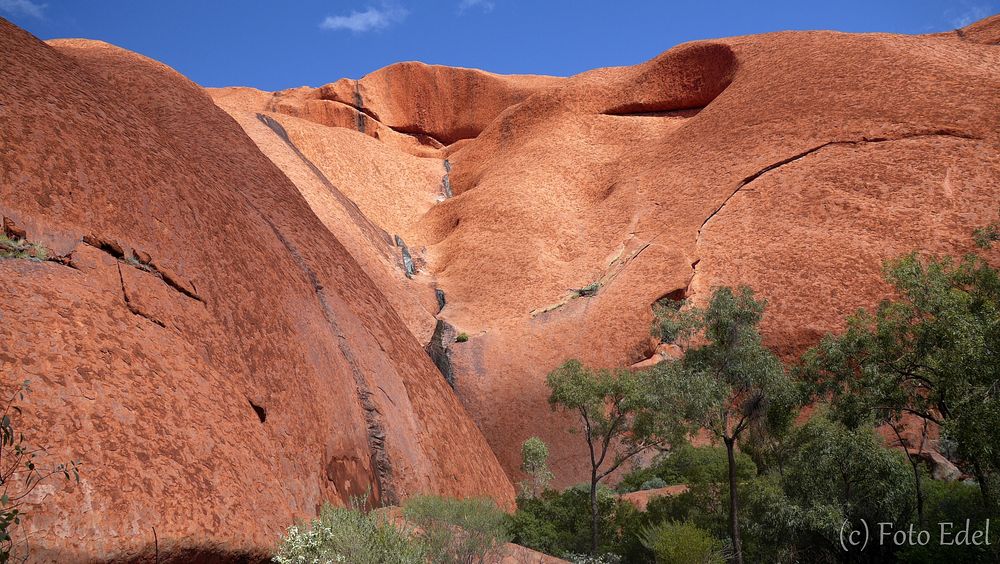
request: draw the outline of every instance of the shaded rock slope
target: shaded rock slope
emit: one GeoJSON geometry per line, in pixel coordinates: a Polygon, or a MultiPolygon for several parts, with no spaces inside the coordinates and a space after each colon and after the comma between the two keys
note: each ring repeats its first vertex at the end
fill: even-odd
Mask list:
{"type": "MultiPolygon", "coordinates": [[[[265,557],[293,518],[310,517],[325,501],[342,504],[370,492],[376,503],[394,504],[417,492],[492,496],[509,507],[514,490],[484,439],[401,316],[375,284],[380,272],[354,257],[310,208],[310,197],[337,198],[336,193],[303,194],[198,87],[159,63],[103,43],[73,40],[44,43],[0,19],[0,212],[9,226],[50,250],[51,261],[0,260],[0,369],[5,387],[30,378],[33,391],[25,402],[24,431],[32,443],[48,447],[50,460],[82,459],[82,480],[78,486],[51,481],[33,495],[26,529],[35,559],[64,562],[150,558],[157,549],[160,561],[256,560],[265,557]]],[[[393,253],[389,237],[349,209],[344,218],[378,255],[393,253]]]]}
{"type": "Polygon", "coordinates": [[[655,300],[704,300],[715,285],[750,284],[770,305],[763,327],[767,344],[791,359],[858,307],[872,306],[889,292],[881,280],[882,261],[912,250],[955,255],[971,249],[971,231],[1000,214],[1000,18],[994,17],[954,32],[924,36],[790,32],[685,43],[637,66],[599,69],[568,78],[494,75],[480,71],[401,62],[361,78],[271,93],[247,88],[200,89],[160,64],[99,42],[56,41],[47,46],[4,22],[0,35],[5,61],[0,68],[0,212],[59,260],[0,260],[0,335],[7,344],[0,361],[6,383],[29,377],[36,383],[27,414],[33,431],[59,457],[85,460],[84,483],[58,494],[48,489],[29,528],[41,548],[102,559],[148,555],[156,526],[161,553],[260,557],[292,517],[310,515],[323,500],[340,501],[370,489],[380,501],[394,503],[417,491],[490,496],[510,505],[522,441],[535,434],[549,443],[557,486],[585,480],[588,463],[572,418],[550,411],[543,376],[569,357],[608,367],[650,362],[662,354],[648,336],[655,300]],[[449,373],[447,382],[426,351],[449,373]]]}

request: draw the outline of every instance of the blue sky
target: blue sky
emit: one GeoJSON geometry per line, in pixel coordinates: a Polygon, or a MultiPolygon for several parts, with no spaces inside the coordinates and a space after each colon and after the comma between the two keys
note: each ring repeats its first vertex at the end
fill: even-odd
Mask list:
{"type": "Polygon", "coordinates": [[[857,32],[925,33],[949,30],[1000,11],[1000,0],[665,0],[659,1],[509,0],[0,0],[0,14],[41,38],[82,37],[104,40],[162,61],[204,86],[244,85],[273,90],[303,85],[319,86],[342,77],[356,78],[386,65],[403,60],[480,68],[495,72],[569,75],[597,67],[640,63],[683,41],[793,29],[829,29],[857,32]]]}

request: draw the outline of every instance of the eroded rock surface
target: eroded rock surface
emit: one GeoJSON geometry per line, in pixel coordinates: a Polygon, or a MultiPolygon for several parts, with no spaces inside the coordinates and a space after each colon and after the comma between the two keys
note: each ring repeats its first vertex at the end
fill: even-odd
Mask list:
{"type": "Polygon", "coordinates": [[[716,285],[750,284],[770,304],[763,328],[767,344],[791,359],[852,312],[889,295],[880,273],[883,260],[911,251],[958,255],[972,249],[971,230],[997,219],[1000,196],[1000,17],[950,33],[924,36],[791,32],[687,43],[635,67],[599,69],[568,78],[511,76],[404,62],[356,80],[272,93],[240,88],[203,91],[160,64],[102,43],[72,41],[41,42],[3,23],[0,124],[0,214],[60,260],[0,260],[0,338],[11,344],[0,355],[6,381],[36,380],[27,418],[57,458],[84,458],[83,484],[47,498],[30,526],[38,546],[75,555],[136,557],[149,550],[154,525],[163,551],[260,556],[293,517],[311,515],[321,502],[372,491],[389,503],[421,490],[459,496],[484,494],[510,505],[522,441],[537,434],[549,444],[557,487],[583,481],[589,465],[572,417],[550,411],[543,377],[569,357],[600,367],[647,365],[677,353],[650,340],[651,305],[663,298],[704,301],[716,285]],[[472,337],[445,350],[459,401],[426,351],[440,321],[472,337]]]}
{"type": "MultiPolygon", "coordinates": [[[[323,502],[341,503],[370,492],[376,502],[396,503],[417,492],[493,496],[509,507],[514,492],[491,450],[404,320],[407,311],[386,298],[376,282],[389,275],[367,266],[380,251],[388,257],[390,241],[355,213],[350,236],[370,239],[371,256],[356,258],[314,212],[298,188],[200,88],[159,63],[103,43],[75,40],[44,43],[0,19],[0,213],[66,262],[0,259],[0,368],[5,389],[27,378],[33,382],[22,421],[30,443],[48,447],[51,461],[82,460],[81,484],[48,483],[32,496],[27,527],[34,558],[58,562],[150,558],[158,545],[160,561],[263,559],[294,518],[313,516],[323,502]]],[[[315,199],[338,197],[329,190],[315,199]]]]}

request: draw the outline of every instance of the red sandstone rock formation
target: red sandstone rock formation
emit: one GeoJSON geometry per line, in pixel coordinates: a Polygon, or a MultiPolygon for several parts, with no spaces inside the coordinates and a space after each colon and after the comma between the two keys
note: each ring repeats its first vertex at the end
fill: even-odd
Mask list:
{"type": "MultiPolygon", "coordinates": [[[[51,482],[36,492],[26,528],[35,559],[65,561],[152,556],[155,530],[161,559],[264,557],[293,518],[312,516],[323,502],[343,503],[370,490],[376,501],[393,503],[417,492],[493,496],[509,507],[514,491],[483,438],[403,320],[409,312],[387,300],[376,282],[384,275],[353,255],[310,209],[309,200],[197,86],[160,64],[106,44],[73,40],[45,44],[0,19],[0,165],[0,214],[22,227],[28,239],[48,247],[65,261],[0,260],[1,370],[4,387],[31,378],[33,391],[25,403],[24,430],[32,444],[48,446],[51,460],[82,459],[80,486],[51,482]]],[[[373,255],[394,256],[393,241],[360,214],[348,212],[335,220],[353,237],[366,237],[373,255]]]]}
{"type": "MultiPolygon", "coordinates": [[[[794,32],[687,43],[636,67],[600,69],[562,80],[520,77],[503,83],[436,67],[390,67],[359,81],[363,102],[354,106],[402,131],[425,133],[451,145],[438,149],[385,139],[385,145],[431,159],[448,159],[453,197],[434,205],[414,224],[398,216],[395,224],[426,264],[417,281],[442,288],[448,303],[439,316],[473,338],[450,348],[457,391],[512,477],[518,477],[518,445],[537,433],[550,444],[558,486],[580,482],[587,468],[578,438],[564,432],[575,421],[549,411],[543,375],[571,356],[599,366],[645,365],[662,357],[650,345],[651,304],[662,297],[703,300],[716,285],[749,284],[770,303],[763,329],[768,343],[790,360],[825,332],[839,329],[845,316],[888,295],[880,274],[883,260],[914,250],[953,255],[971,250],[971,229],[996,219],[1000,193],[1000,53],[996,46],[1000,16],[952,33],[927,36],[794,32]],[[485,110],[469,117],[466,92],[484,88],[485,110]],[[575,292],[596,283],[597,292],[575,292]],[[514,97],[504,85],[517,82],[514,97]]],[[[304,108],[318,98],[350,106],[350,80],[320,88],[275,94],[267,107],[279,121],[294,115],[334,129],[358,129],[357,124],[328,122],[304,108]]],[[[337,142],[293,134],[303,153],[323,163],[337,142]]],[[[377,206],[358,203],[364,213],[378,215],[377,206]]],[[[229,92],[214,93],[223,107],[229,92]]]]}
{"type": "Polygon", "coordinates": [[[970,250],[972,228],[996,219],[1000,197],[1000,17],[951,33],[926,36],[793,32],[687,43],[635,67],[598,69],[569,78],[509,77],[405,62],[358,80],[272,93],[243,88],[209,91],[242,128],[216,110],[198,89],[162,65],[100,43],[59,41],[53,49],[4,24],[0,150],[3,160],[0,211],[74,265],[1,261],[3,320],[0,336],[15,345],[0,356],[5,378],[37,380],[28,420],[61,458],[83,457],[88,469],[83,486],[53,497],[30,526],[44,546],[93,556],[133,555],[148,548],[155,524],[163,546],[222,554],[261,554],[291,517],[380,483],[385,501],[422,489],[455,495],[490,494],[509,504],[511,486],[423,350],[440,318],[472,338],[447,347],[456,392],[510,477],[518,476],[520,442],[537,434],[549,443],[558,486],[580,482],[588,469],[579,436],[565,432],[575,421],[548,408],[544,375],[569,357],[608,368],[657,360],[649,335],[653,303],[660,298],[704,300],[715,285],[749,284],[770,303],[763,328],[767,343],[789,360],[852,312],[887,296],[880,263],[912,249],[952,255],[970,250]]]}

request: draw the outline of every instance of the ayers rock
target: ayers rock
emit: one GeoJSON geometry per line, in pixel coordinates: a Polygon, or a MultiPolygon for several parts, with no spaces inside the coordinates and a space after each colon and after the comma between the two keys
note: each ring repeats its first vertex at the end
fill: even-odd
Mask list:
{"type": "Polygon", "coordinates": [[[217,560],[264,557],[292,518],[311,516],[324,500],[339,503],[367,491],[386,504],[419,492],[491,496],[510,507],[522,440],[536,434],[549,443],[558,486],[583,481],[589,464],[570,417],[549,410],[544,375],[571,356],[605,368],[652,362],[659,353],[648,337],[653,303],[663,298],[703,300],[715,285],[749,284],[770,303],[763,329],[768,344],[790,359],[858,307],[871,306],[889,293],[881,278],[881,261],[912,250],[955,255],[971,250],[971,229],[997,219],[1000,187],[1000,16],[954,32],[924,36],[791,32],[686,43],[638,66],[600,69],[567,78],[495,75],[475,70],[400,63],[355,80],[271,93],[245,88],[201,89],[161,64],[103,43],[71,39],[43,43],[5,22],[0,25],[0,209],[8,228],[52,249],[49,261],[0,260],[3,382],[34,381],[24,417],[31,437],[58,459],[84,460],[80,486],[51,482],[34,499],[28,528],[38,558],[110,560],[150,557],[156,532],[161,558],[217,560]]]}

